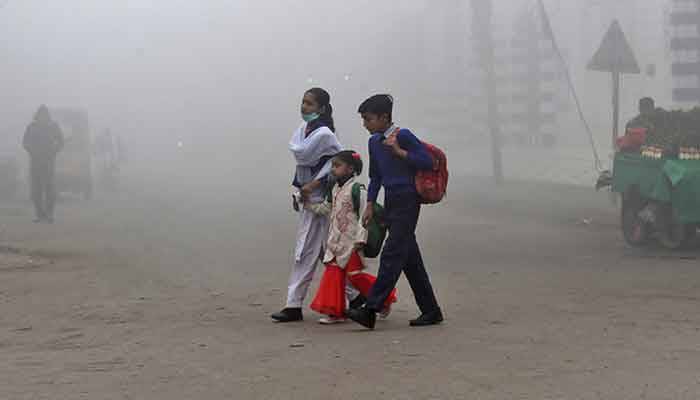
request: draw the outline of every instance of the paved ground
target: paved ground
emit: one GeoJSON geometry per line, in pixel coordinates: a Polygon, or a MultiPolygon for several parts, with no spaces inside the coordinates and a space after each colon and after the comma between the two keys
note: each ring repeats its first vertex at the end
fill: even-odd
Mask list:
{"type": "Polygon", "coordinates": [[[631,250],[622,243],[615,209],[605,196],[585,187],[516,183],[497,188],[482,179],[454,176],[446,204],[424,209],[419,235],[447,321],[443,326],[424,329],[409,328],[407,322],[417,312],[404,279],[400,285],[400,301],[390,319],[380,324],[375,332],[367,332],[352,324],[329,327],[319,326],[309,311],[305,323],[275,326],[266,315],[282,306],[294,231],[293,215],[288,211],[286,193],[273,190],[286,176],[251,186],[223,180],[217,184],[172,176],[170,180],[134,180],[114,199],[99,198],[89,204],[74,200],[61,204],[57,225],[32,225],[28,206],[6,202],[0,208],[0,399],[9,399],[409,399],[697,399],[700,395],[700,316],[700,269],[697,250],[671,254],[659,249],[631,250]]]}

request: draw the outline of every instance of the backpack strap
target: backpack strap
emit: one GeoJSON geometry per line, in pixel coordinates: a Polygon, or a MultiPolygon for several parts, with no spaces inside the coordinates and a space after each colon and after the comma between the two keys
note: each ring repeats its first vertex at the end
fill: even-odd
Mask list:
{"type": "Polygon", "coordinates": [[[327,180],[327,181],[324,185],[324,195],[325,201],[329,203],[333,203],[333,188],[335,184],[335,182],[331,180],[327,180]]]}
{"type": "Polygon", "coordinates": [[[361,190],[365,189],[365,186],[362,184],[357,182],[353,184],[351,191],[351,192],[353,207],[355,214],[358,215],[358,218],[362,218],[359,214],[360,208],[361,194],[361,190]]]}

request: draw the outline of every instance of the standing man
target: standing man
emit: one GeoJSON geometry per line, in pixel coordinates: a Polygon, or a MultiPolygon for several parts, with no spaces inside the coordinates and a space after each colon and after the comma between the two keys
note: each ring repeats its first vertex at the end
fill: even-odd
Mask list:
{"type": "Polygon", "coordinates": [[[56,155],[63,148],[64,140],[60,127],[52,120],[48,109],[45,105],[41,105],[35,115],[32,123],[28,126],[23,139],[23,147],[28,152],[30,160],[31,194],[36,209],[36,218],[34,222],[40,222],[53,223],[53,215],[56,196],[56,191],[54,183],[56,155]]]}
{"type": "Polygon", "coordinates": [[[639,115],[634,118],[627,123],[626,129],[635,128],[645,128],[652,131],[654,127],[652,121],[653,116],[656,109],[654,100],[650,97],[645,97],[641,99],[640,98],[638,107],[639,109],[639,115]]]}

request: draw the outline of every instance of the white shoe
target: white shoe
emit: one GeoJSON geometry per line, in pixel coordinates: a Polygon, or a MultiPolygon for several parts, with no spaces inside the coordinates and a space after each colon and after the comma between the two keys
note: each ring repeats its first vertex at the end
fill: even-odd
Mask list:
{"type": "Polygon", "coordinates": [[[387,319],[391,313],[392,312],[392,308],[390,304],[389,306],[385,307],[379,314],[380,318],[385,319],[387,319]]]}
{"type": "Polygon", "coordinates": [[[331,325],[336,324],[343,323],[347,321],[346,318],[340,317],[326,316],[328,317],[323,317],[319,319],[319,323],[323,325],[331,325]]]}

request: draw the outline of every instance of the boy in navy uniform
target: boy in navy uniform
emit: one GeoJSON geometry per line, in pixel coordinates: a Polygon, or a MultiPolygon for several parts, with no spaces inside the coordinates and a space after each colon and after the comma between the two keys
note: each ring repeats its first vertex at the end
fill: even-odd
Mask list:
{"type": "Polygon", "coordinates": [[[363,308],[348,311],[348,317],[369,329],[374,329],[377,312],[381,311],[385,301],[395,286],[402,272],[405,273],[421,312],[417,319],[410,321],[410,326],[425,326],[439,324],[444,320],[423,262],[420,250],[416,240],[415,232],[420,212],[420,199],[415,187],[416,170],[432,169],[432,158],[423,144],[408,129],[398,129],[392,121],[393,99],[390,95],[375,95],[364,101],[359,108],[364,126],[370,133],[369,146],[370,164],[369,171],[370,181],[367,198],[368,204],[362,221],[365,225],[373,216],[373,204],[376,200],[381,186],[385,191],[385,218],[388,225],[388,236],[381,255],[377,279],[363,308]]]}

